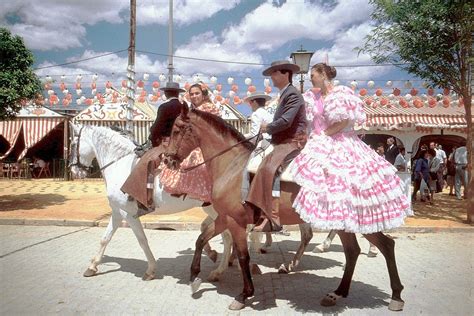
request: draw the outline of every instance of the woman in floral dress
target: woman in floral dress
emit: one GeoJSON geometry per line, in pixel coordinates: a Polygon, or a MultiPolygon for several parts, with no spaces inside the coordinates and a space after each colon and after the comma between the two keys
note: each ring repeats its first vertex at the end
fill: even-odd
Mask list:
{"type": "MultiPolygon", "coordinates": [[[[211,199],[212,186],[210,176],[205,164],[195,169],[183,173],[181,170],[200,164],[204,161],[200,148],[197,148],[191,152],[187,158],[182,161],[179,169],[171,169],[162,164],[160,178],[166,192],[173,194],[187,194],[189,197],[201,200],[208,203],[211,199]]],[[[191,108],[211,113],[220,116],[221,114],[219,108],[209,100],[208,90],[198,83],[191,86],[189,90],[189,95],[191,102],[191,108]]]]}
{"type": "Polygon", "coordinates": [[[305,147],[289,166],[295,180],[301,187],[293,205],[301,218],[317,229],[328,230],[334,229],[348,232],[369,234],[401,226],[406,216],[413,214],[403,189],[403,183],[396,174],[396,169],[382,157],[378,155],[368,146],[359,139],[354,130],[354,123],[362,124],[366,118],[361,101],[350,88],[343,86],[333,86],[331,81],[336,75],[335,68],[322,63],[313,66],[311,70],[311,79],[314,89],[322,94],[322,103],[311,89],[304,98],[313,103],[312,109],[313,123],[311,135],[305,147]]]}

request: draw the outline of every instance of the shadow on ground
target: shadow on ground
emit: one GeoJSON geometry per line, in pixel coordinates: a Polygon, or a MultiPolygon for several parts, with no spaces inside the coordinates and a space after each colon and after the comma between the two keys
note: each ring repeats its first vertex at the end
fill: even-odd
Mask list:
{"type": "MultiPolygon", "coordinates": [[[[270,270],[260,275],[254,275],[253,280],[255,288],[255,295],[248,300],[246,310],[255,310],[262,311],[277,306],[277,300],[284,300],[297,312],[308,313],[341,313],[348,308],[355,309],[376,308],[389,305],[386,301],[390,298],[390,284],[383,290],[366,283],[353,280],[349,297],[341,300],[336,307],[324,307],[319,304],[320,299],[327,293],[337,289],[343,273],[343,262],[318,256],[309,252],[303,258],[301,264],[296,272],[288,274],[277,274],[277,267],[282,263],[293,257],[293,253],[288,253],[285,249],[294,247],[296,249],[297,242],[289,241],[282,241],[273,246],[273,251],[265,255],[253,255],[251,261],[258,263],[260,267],[266,267],[270,270]],[[317,275],[317,272],[335,267],[340,267],[340,277],[328,277],[317,275]],[[308,296],[315,298],[308,301],[308,296]],[[310,269],[314,273],[309,273],[310,269]]],[[[199,276],[204,280],[201,289],[192,296],[197,301],[203,296],[213,292],[229,297],[229,305],[234,297],[238,295],[243,287],[243,283],[240,271],[234,263],[223,275],[219,283],[210,283],[205,280],[209,274],[218,265],[211,262],[207,257],[203,256],[201,263],[201,272],[199,276]]],[[[166,276],[176,279],[178,284],[189,285],[189,270],[192,260],[193,250],[189,248],[181,250],[175,258],[158,258],[157,263],[157,280],[151,282],[158,282],[166,276]]],[[[106,274],[118,271],[131,273],[140,279],[148,266],[145,260],[104,256],[103,264],[119,264],[117,268],[99,274],[106,274]]],[[[343,255],[340,260],[344,260],[343,255]]]]}
{"type": "Polygon", "coordinates": [[[44,209],[48,208],[49,206],[65,204],[64,203],[67,199],[63,195],[55,194],[21,194],[17,195],[2,195],[0,201],[0,212],[3,212],[19,210],[44,209]]]}
{"type": "Polygon", "coordinates": [[[467,204],[466,200],[457,200],[455,196],[450,196],[447,194],[435,194],[433,204],[428,203],[419,201],[415,202],[413,206],[416,219],[417,218],[433,220],[447,220],[454,221],[462,223],[467,219],[466,208],[467,210],[467,204]]]}

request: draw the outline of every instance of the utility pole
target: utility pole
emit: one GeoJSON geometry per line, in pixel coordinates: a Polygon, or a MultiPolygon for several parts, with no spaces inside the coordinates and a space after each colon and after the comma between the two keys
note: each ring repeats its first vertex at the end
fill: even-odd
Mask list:
{"type": "Polygon", "coordinates": [[[133,140],[133,113],[135,97],[135,45],[136,23],[136,0],[130,0],[130,36],[128,52],[127,81],[127,97],[126,126],[126,130],[133,140]]]}
{"type": "Polygon", "coordinates": [[[173,82],[173,30],[173,0],[169,0],[169,24],[168,31],[169,35],[168,50],[168,82],[173,82]]]}

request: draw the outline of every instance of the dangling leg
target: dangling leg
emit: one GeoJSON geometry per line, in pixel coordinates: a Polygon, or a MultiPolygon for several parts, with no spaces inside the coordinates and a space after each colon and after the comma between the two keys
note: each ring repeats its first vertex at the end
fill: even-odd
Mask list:
{"type": "Polygon", "coordinates": [[[377,233],[364,235],[369,241],[377,247],[385,258],[389,274],[392,291],[392,299],[388,307],[390,310],[397,311],[403,310],[404,302],[401,298],[401,292],[404,288],[400,280],[396,263],[395,256],[395,241],[380,232],[377,233]]]}
{"type": "Polygon", "coordinates": [[[97,267],[100,263],[103,257],[105,250],[107,246],[117,229],[121,224],[123,218],[120,213],[118,209],[114,208],[112,210],[112,215],[105,231],[100,242],[100,249],[98,253],[91,261],[90,265],[83,275],[85,277],[90,277],[95,275],[98,271],[97,267]]]}
{"type": "Polygon", "coordinates": [[[341,240],[344,249],[344,253],[346,258],[346,264],[341,282],[338,288],[333,292],[326,295],[320,302],[322,306],[331,306],[335,305],[337,301],[342,297],[347,297],[349,290],[353,274],[360,251],[361,251],[356,239],[355,234],[351,233],[347,233],[342,231],[337,231],[338,234],[341,240]]]}
{"type": "MultiPolygon", "coordinates": [[[[217,261],[218,253],[210,247],[209,243],[206,243],[203,248],[204,251],[210,259],[214,262],[216,262],[217,261]]],[[[204,219],[204,220],[201,224],[201,233],[203,233],[214,220],[209,216],[204,219]]]]}
{"type": "Polygon", "coordinates": [[[222,274],[228,267],[229,260],[231,255],[232,246],[233,242],[232,237],[229,231],[225,230],[221,235],[222,236],[224,245],[224,249],[223,254],[218,267],[209,274],[208,279],[209,282],[214,282],[219,280],[222,274]]]}
{"type": "Polygon", "coordinates": [[[314,247],[313,252],[317,253],[321,253],[327,251],[330,247],[333,240],[337,232],[335,230],[331,230],[325,240],[319,245],[315,246],[315,249],[314,247]]]}
{"type": "Polygon", "coordinates": [[[148,266],[146,271],[142,278],[145,281],[152,280],[155,278],[156,270],[156,260],[153,255],[149,246],[148,241],[146,236],[142,225],[139,219],[134,217],[134,216],[127,213],[126,220],[128,224],[134,233],[138,241],[146,256],[148,262],[148,266]]]}

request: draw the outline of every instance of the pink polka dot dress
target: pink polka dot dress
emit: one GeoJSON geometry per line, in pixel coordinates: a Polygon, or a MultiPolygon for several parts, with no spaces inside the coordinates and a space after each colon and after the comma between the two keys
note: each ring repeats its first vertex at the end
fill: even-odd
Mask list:
{"type": "Polygon", "coordinates": [[[367,119],[360,100],[349,87],[337,86],[323,99],[311,90],[305,93],[309,118],[313,120],[312,131],[305,147],[289,166],[290,171],[301,188],[295,199],[293,206],[303,220],[320,230],[342,230],[355,233],[373,233],[401,226],[406,216],[413,215],[406,195],[404,194],[402,181],[396,174],[396,169],[387,161],[359,139],[354,130],[354,123],[362,123],[367,119]],[[335,135],[327,136],[321,133],[328,127],[343,120],[349,120],[349,125],[335,135]]]}

